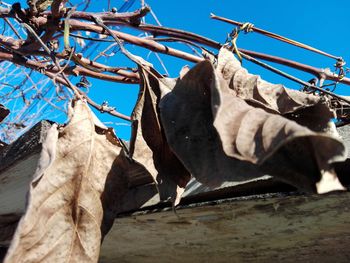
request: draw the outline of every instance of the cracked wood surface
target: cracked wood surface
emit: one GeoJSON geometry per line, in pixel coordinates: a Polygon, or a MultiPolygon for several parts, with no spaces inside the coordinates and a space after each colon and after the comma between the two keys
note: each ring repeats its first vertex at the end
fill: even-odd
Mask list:
{"type": "MultiPolygon", "coordinates": [[[[315,261],[328,262],[335,255],[336,262],[348,262],[349,256],[347,248],[350,244],[349,219],[349,193],[337,193],[325,196],[291,196],[277,197],[260,195],[267,192],[290,191],[294,189],[267,178],[240,185],[223,185],[220,189],[212,190],[194,181],[190,182],[183,197],[181,209],[178,209],[179,218],[166,209],[161,211],[159,207],[166,207],[169,203],[160,205],[155,186],[146,180],[142,184],[130,189],[120,210],[122,214],[103,244],[100,262],[113,262],[117,260],[124,262],[174,262],[176,254],[185,262],[195,261],[206,259],[210,262],[226,262],[235,256],[238,261],[242,260],[266,262],[270,260],[282,260],[289,262],[295,259],[293,255],[298,255],[298,260],[306,260],[312,256],[315,261]],[[226,198],[258,194],[246,201],[244,197],[229,200],[226,198]],[[139,208],[143,211],[151,211],[151,213],[129,214],[139,208]],[[155,249],[153,253],[146,254],[148,248],[155,249]],[[217,202],[218,199],[224,199],[228,202],[217,202]],[[134,242],[124,242],[130,239],[134,242]],[[138,237],[134,237],[138,232],[138,237]]],[[[16,220],[24,209],[25,197],[30,179],[35,169],[41,147],[41,142],[50,123],[44,121],[25,134],[17,141],[0,149],[0,208],[1,212],[0,221],[2,239],[0,243],[1,253],[9,243],[16,224],[16,220]]],[[[337,128],[347,144],[348,126],[337,128]]],[[[348,169],[336,167],[345,177],[348,173],[348,169]]]]}
{"type": "Polygon", "coordinates": [[[138,213],[122,218],[117,219],[114,226],[102,245],[100,257],[100,263],[115,262],[151,263],[190,262],[303,262],[349,262],[350,258],[349,246],[350,242],[350,214],[349,191],[325,196],[303,195],[292,196],[270,195],[264,195],[220,201],[188,206],[177,209],[177,217],[171,210],[165,211],[138,213]]]}

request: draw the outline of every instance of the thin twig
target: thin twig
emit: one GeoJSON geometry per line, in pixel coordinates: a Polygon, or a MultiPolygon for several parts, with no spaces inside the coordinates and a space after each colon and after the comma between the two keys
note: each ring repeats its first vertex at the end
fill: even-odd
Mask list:
{"type": "MultiPolygon", "coordinates": [[[[239,49],[239,51],[256,58],[280,64],[300,70],[307,72],[317,77],[335,81],[339,80],[339,76],[336,74],[326,72],[322,69],[317,68],[297,62],[279,57],[244,49],[239,49]]],[[[154,33],[156,35],[166,35],[188,40],[218,49],[222,46],[220,43],[204,37],[191,33],[185,31],[168,28],[161,28],[156,26],[146,25],[142,25],[133,28],[154,33]]],[[[185,59],[189,61],[196,62],[201,61],[201,58],[193,56],[186,55],[182,52],[162,45],[157,45],[152,42],[147,41],[143,41],[139,38],[125,33],[113,31],[122,39],[127,42],[153,50],[158,52],[185,59]]],[[[99,33],[103,33],[103,31],[97,26],[75,20],[71,20],[71,26],[73,31],[80,30],[84,30],[99,33]]],[[[343,78],[339,82],[350,86],[350,78],[343,78]]],[[[39,25],[45,25],[46,21],[45,19],[38,20],[39,25]]],[[[20,50],[24,53],[28,54],[28,50],[20,50]]],[[[88,19],[92,20],[91,17],[88,19]]]]}
{"type": "Polygon", "coordinates": [[[15,28],[9,20],[9,19],[5,17],[3,18],[5,22],[9,25],[12,30],[17,37],[22,40],[22,39],[16,28],[15,28]]]}
{"type": "Polygon", "coordinates": [[[82,99],[82,97],[79,91],[70,81],[67,77],[62,70],[62,69],[59,64],[58,60],[54,53],[55,52],[52,52],[40,38],[32,28],[27,24],[22,22],[21,24],[27,29],[29,33],[31,33],[40,44],[47,54],[50,55],[51,58],[55,65],[59,70],[61,76],[68,84],[70,88],[74,91],[76,96],[81,99],[82,99]]]}
{"type": "MultiPolygon", "coordinates": [[[[337,60],[342,60],[342,58],[325,52],[302,43],[285,37],[279,35],[253,26],[249,28],[253,31],[251,32],[256,32],[269,37],[276,39],[295,46],[326,56],[337,60]]],[[[238,26],[242,27],[245,23],[239,22],[229,19],[223,17],[217,16],[211,13],[210,16],[213,19],[221,21],[238,26]]]]}
{"type": "MultiPolygon", "coordinates": [[[[78,66],[74,68],[69,67],[65,69],[65,73],[76,76],[78,75],[96,78],[108,81],[124,83],[133,84],[137,84],[139,79],[139,75],[137,73],[128,71],[123,68],[112,68],[108,69],[108,67],[96,62],[93,64],[102,68],[105,67],[107,72],[112,72],[118,74],[117,76],[113,75],[109,75],[91,71],[91,70],[78,66]]],[[[39,62],[28,59],[24,60],[25,59],[18,59],[15,55],[5,52],[0,52],[0,60],[4,60],[33,69],[37,71],[41,71],[43,69],[48,72],[55,74],[60,70],[56,67],[47,67],[47,65],[39,62]]],[[[86,60],[86,63],[90,63],[90,60],[86,60]]]]}
{"type": "Polygon", "coordinates": [[[246,54],[242,53],[241,52],[242,57],[254,63],[271,71],[286,78],[296,82],[305,86],[309,88],[320,92],[331,96],[347,103],[350,104],[350,100],[347,99],[334,93],[327,90],[323,89],[304,81],[297,78],[289,74],[275,68],[252,57],[246,54]]]}

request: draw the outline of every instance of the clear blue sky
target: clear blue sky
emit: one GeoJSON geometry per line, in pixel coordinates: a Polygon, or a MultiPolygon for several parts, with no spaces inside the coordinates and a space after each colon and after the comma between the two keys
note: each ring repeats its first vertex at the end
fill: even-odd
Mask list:
{"type": "MultiPolygon", "coordinates": [[[[250,22],[261,28],[271,31],[315,47],[335,55],[341,56],[350,63],[350,37],[349,33],[350,18],[349,14],[350,8],[350,1],[346,0],[327,1],[323,0],[299,0],[289,1],[273,0],[269,1],[255,0],[245,1],[223,0],[219,1],[207,0],[185,0],[169,1],[150,0],[146,1],[164,26],[187,30],[213,39],[220,42],[224,42],[227,34],[232,31],[232,26],[209,18],[210,12],[242,22],[250,22]]],[[[333,71],[333,60],[259,35],[255,33],[239,35],[238,46],[242,48],[258,51],[291,59],[320,68],[330,67],[333,71]]],[[[134,105],[138,91],[138,86],[112,83],[90,79],[94,85],[90,88],[89,96],[97,102],[101,103],[106,100],[119,111],[126,114],[130,114],[134,105]]],[[[300,88],[300,86],[246,61],[242,64],[248,68],[250,72],[261,75],[264,79],[276,83],[284,83],[287,87],[300,88]]],[[[113,123],[118,135],[125,139],[129,139],[130,129],[126,122],[104,114],[97,114],[102,121],[113,123]]],[[[182,66],[190,63],[164,55],[160,55],[166,65],[171,77],[176,77],[182,66]]],[[[147,51],[128,45],[128,49],[137,55],[147,57],[161,73],[164,73],[155,56],[147,51]]],[[[90,11],[106,11],[108,1],[107,0],[91,1],[90,11]]],[[[120,55],[116,56],[105,61],[114,66],[133,65],[120,55]]],[[[350,86],[339,85],[335,92],[339,94],[350,95],[350,86]]],[[[293,70],[287,71],[307,81],[313,76],[293,70]]],[[[121,7],[125,0],[111,1],[111,6],[121,7]]],[[[140,7],[140,1],[136,0],[135,4],[128,11],[132,11],[140,7]]],[[[146,23],[156,23],[150,15],[146,17],[146,23]]],[[[94,50],[99,53],[104,48],[100,46],[94,50]]],[[[277,66],[281,69],[285,67],[277,66]]]]}
{"type": "MultiPolygon", "coordinates": [[[[250,22],[261,28],[277,33],[315,47],[335,55],[341,56],[350,63],[350,36],[349,32],[350,18],[349,14],[350,8],[350,1],[342,0],[329,1],[321,0],[304,0],[284,1],[274,0],[270,1],[252,0],[246,2],[225,0],[219,1],[205,0],[197,1],[193,0],[163,1],[150,0],[145,2],[151,6],[161,23],[165,26],[191,31],[224,43],[227,34],[232,30],[232,26],[209,18],[211,12],[221,16],[244,22],[250,22]]],[[[279,56],[321,68],[329,67],[333,70],[333,60],[259,35],[255,33],[239,35],[238,46],[244,48],[279,56]]],[[[101,81],[96,88],[91,89],[91,95],[97,98],[104,96],[101,90],[106,90],[114,94],[113,103],[119,110],[125,113],[130,113],[132,106],[137,94],[137,87],[127,87],[117,84],[108,84],[107,88],[101,81]]],[[[290,88],[299,88],[300,86],[245,61],[244,64],[252,73],[259,74],[265,79],[277,83],[283,83],[290,88]]],[[[189,62],[169,58],[165,55],[161,55],[172,77],[176,77],[180,68],[189,62]]],[[[118,134],[124,138],[128,138],[129,130],[126,126],[116,126],[118,134]]],[[[340,94],[349,95],[350,86],[339,85],[335,92],[340,94]]],[[[313,76],[298,72],[290,69],[289,72],[307,81],[313,76]]],[[[161,72],[163,72],[154,55],[150,55],[150,59],[161,72]]],[[[149,23],[155,23],[150,15],[145,21],[149,23]]],[[[122,1],[111,1],[115,6],[119,6],[122,1]]],[[[148,54],[136,49],[136,53],[143,55],[148,54]]],[[[137,8],[136,3],[131,9],[137,8]]],[[[286,68],[279,66],[280,70],[286,68]]],[[[106,115],[103,119],[109,119],[106,115]]]]}

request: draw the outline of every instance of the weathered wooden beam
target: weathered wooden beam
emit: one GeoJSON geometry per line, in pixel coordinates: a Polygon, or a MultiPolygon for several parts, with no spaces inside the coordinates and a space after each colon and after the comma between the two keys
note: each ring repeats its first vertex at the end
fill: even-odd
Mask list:
{"type": "MultiPolygon", "coordinates": [[[[225,229],[225,224],[229,224],[226,232],[231,231],[225,242],[237,246],[234,240],[233,244],[229,239],[235,240],[237,230],[232,223],[224,221],[229,215],[242,214],[242,221],[239,221],[237,227],[255,227],[251,225],[244,226],[244,220],[250,220],[254,213],[262,220],[254,224],[267,224],[266,219],[262,217],[260,208],[262,202],[282,213],[278,216],[282,218],[290,215],[283,212],[301,209],[304,214],[299,214],[299,220],[303,220],[302,215],[306,216],[306,220],[314,220],[317,226],[314,215],[315,209],[322,209],[315,215],[321,215],[325,209],[331,209],[328,213],[347,213],[347,206],[341,211],[341,205],[345,197],[349,197],[349,193],[317,197],[311,196],[292,196],[275,199],[265,193],[290,192],[296,190],[267,176],[250,181],[238,183],[227,183],[216,189],[210,189],[193,180],[188,185],[182,199],[179,218],[167,210],[171,207],[171,203],[161,201],[154,183],[138,178],[137,183],[130,188],[118,210],[119,218],[116,223],[121,223],[121,230],[112,230],[111,237],[107,237],[101,256],[101,262],[113,262],[126,256],[128,252],[133,251],[125,262],[141,262],[143,248],[149,248],[144,243],[146,239],[140,238],[133,248],[118,244],[118,248],[113,253],[109,251],[111,243],[122,242],[115,236],[120,234],[127,240],[137,234],[131,230],[135,224],[136,229],[145,227],[159,234],[151,239],[157,244],[165,244],[164,239],[170,238],[174,235],[174,240],[181,239],[174,232],[185,235],[184,240],[191,240],[191,232],[197,232],[197,225],[204,223],[211,218],[198,220],[201,214],[208,212],[214,218],[220,217],[219,221],[213,221],[213,225],[206,225],[209,229],[214,228],[225,229]],[[137,246],[142,246],[139,254],[135,253],[137,246]],[[251,195],[255,196],[247,201],[241,201],[251,195]],[[230,204],[223,203],[217,200],[229,200],[230,204]],[[251,207],[251,214],[246,211],[247,207],[251,207]],[[119,254],[119,248],[126,250],[119,254]],[[154,218],[148,212],[154,212],[154,218]],[[160,209],[166,209],[159,214],[160,209]],[[140,219],[140,225],[135,218],[140,219]],[[182,227],[188,230],[183,231],[182,227]],[[185,219],[182,214],[184,211],[185,219]]],[[[5,250],[10,242],[18,221],[25,208],[26,196],[32,176],[35,170],[41,149],[41,143],[45,138],[47,129],[51,126],[51,122],[42,121],[13,143],[0,149],[0,253],[5,250]]],[[[349,185],[350,181],[349,177],[349,158],[347,162],[341,163],[336,166],[338,174],[343,183],[349,185]]],[[[212,254],[219,253],[221,248],[210,243],[214,237],[220,238],[220,232],[211,232],[206,248],[213,246],[212,254]]],[[[350,127],[344,126],[338,129],[349,149],[349,143],[350,127]]],[[[198,232],[204,234],[195,241],[189,241],[189,248],[194,249],[196,242],[201,239],[206,240],[206,232],[198,232]]],[[[238,231],[244,241],[251,238],[251,229],[247,232],[238,231]]],[[[178,247],[184,250],[181,255],[185,257],[190,252],[186,250],[186,244],[179,242],[178,247]]],[[[151,255],[148,262],[167,262],[166,258],[161,258],[157,261],[151,255]]],[[[201,249],[188,258],[196,261],[196,256],[200,257],[201,249]]],[[[156,246],[155,252],[165,256],[161,248],[156,246]]],[[[330,216],[320,227],[330,224],[327,220],[334,220],[330,216]]],[[[140,231],[140,237],[154,234],[140,231]]],[[[269,233],[277,239],[282,237],[277,233],[269,233]]],[[[295,249],[291,243],[283,249],[295,249]]],[[[271,254],[279,248],[271,246],[271,254]]],[[[344,223],[343,216],[335,218],[344,223]]],[[[285,232],[291,231],[286,225],[285,232]]],[[[300,233],[294,229],[295,235],[300,233]]],[[[299,227],[306,228],[310,226],[301,226],[299,227]]],[[[226,247],[223,252],[228,251],[226,247]]]]}
{"type": "Polygon", "coordinates": [[[171,209],[163,210],[150,210],[117,219],[115,225],[105,239],[102,245],[99,263],[119,262],[134,263],[207,262],[349,262],[350,258],[350,213],[349,192],[342,192],[324,196],[306,195],[263,195],[237,198],[185,206],[177,209],[177,215],[171,209]]]}
{"type": "MultiPolygon", "coordinates": [[[[36,125],[16,141],[0,150],[0,198],[2,201],[0,204],[0,224],[1,222],[1,215],[20,215],[25,210],[26,196],[30,182],[35,171],[41,149],[41,143],[45,138],[48,128],[51,127],[51,122],[43,121],[36,125]]],[[[202,185],[195,180],[193,180],[189,183],[183,196],[183,203],[201,202],[213,199],[269,192],[278,190],[281,191],[285,185],[278,182],[269,180],[269,177],[263,177],[251,181],[226,183],[216,189],[211,189],[202,185]]],[[[133,184],[126,195],[119,209],[118,213],[126,213],[140,209],[157,205],[162,202],[159,197],[156,185],[148,180],[143,180],[137,177],[137,181],[144,183],[133,184]]],[[[164,202],[162,206],[170,206],[170,203],[164,202]]]]}
{"type": "MultiPolygon", "coordinates": [[[[45,137],[46,131],[52,124],[47,121],[42,121],[13,143],[0,149],[0,197],[2,201],[0,204],[0,214],[21,214],[24,210],[26,195],[31,178],[35,170],[41,148],[41,142],[45,137]]],[[[194,180],[189,183],[182,199],[182,204],[189,204],[199,202],[250,195],[295,190],[291,187],[272,179],[260,178],[259,179],[240,183],[227,183],[216,189],[211,189],[202,185],[194,180]]],[[[126,195],[119,209],[119,213],[123,214],[140,209],[156,206],[161,202],[158,195],[156,185],[145,180],[144,184],[133,186],[126,195]]],[[[350,180],[347,175],[349,171],[349,167],[348,162],[337,164],[336,168],[343,183],[350,185],[350,180]]],[[[350,145],[350,126],[344,126],[337,129],[342,136],[347,147],[350,145]]],[[[170,206],[170,203],[162,203],[161,206],[170,206]]]]}
{"type": "Polygon", "coordinates": [[[45,120],[40,122],[35,125],[28,131],[17,140],[11,144],[7,146],[0,149],[0,178],[4,177],[2,174],[5,169],[14,165],[19,161],[21,161],[30,156],[31,154],[40,153],[41,149],[41,142],[45,139],[48,128],[50,128],[53,122],[50,121],[45,120]]]}
{"type": "MultiPolygon", "coordinates": [[[[29,188],[29,184],[31,180],[37,165],[37,163],[41,149],[41,142],[46,137],[46,133],[49,127],[51,127],[51,122],[47,121],[42,121],[36,125],[17,140],[11,144],[1,148],[0,153],[0,215],[17,214],[23,213],[25,206],[26,195],[29,188]]],[[[0,216],[0,225],[2,220],[0,216]]]]}

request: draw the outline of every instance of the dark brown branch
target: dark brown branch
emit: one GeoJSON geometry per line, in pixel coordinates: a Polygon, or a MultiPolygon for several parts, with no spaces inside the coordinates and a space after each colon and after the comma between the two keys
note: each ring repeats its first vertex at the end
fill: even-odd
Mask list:
{"type": "MultiPolygon", "coordinates": [[[[26,60],[22,58],[16,58],[13,54],[9,54],[4,52],[0,52],[0,60],[6,60],[11,62],[15,64],[21,65],[35,70],[39,72],[44,74],[57,82],[66,86],[69,88],[70,86],[68,82],[66,80],[59,76],[57,76],[57,72],[60,70],[54,68],[49,70],[42,70],[45,69],[46,65],[36,61],[26,60]]],[[[116,117],[122,118],[122,119],[130,121],[130,117],[126,115],[120,113],[114,110],[109,110],[111,111],[105,111],[109,114],[116,117]]],[[[86,98],[88,103],[95,108],[99,110],[103,110],[102,106],[96,103],[89,98],[84,94],[77,88],[75,89],[82,93],[80,94],[86,98]]],[[[110,81],[123,82],[127,82],[124,79],[123,81],[121,77],[112,76],[108,76],[113,78],[114,79],[110,81]],[[120,80],[116,81],[116,79],[120,80]]],[[[88,72],[92,74],[96,72],[88,72]]],[[[109,79],[102,78],[101,79],[107,80],[109,79]]],[[[88,75],[87,73],[86,76],[88,75]]],[[[103,75],[105,74],[100,74],[103,75]]]]}
{"type": "MultiPolygon", "coordinates": [[[[319,78],[322,78],[327,80],[338,81],[340,77],[336,74],[326,72],[322,69],[287,59],[258,52],[253,51],[239,48],[239,51],[256,58],[272,62],[283,65],[303,71],[311,74],[319,78]]],[[[184,31],[170,28],[165,28],[157,26],[149,25],[144,24],[134,28],[142,30],[154,34],[155,36],[159,35],[175,37],[178,39],[184,39],[193,42],[199,43],[216,49],[221,49],[222,44],[208,38],[203,37],[199,35],[184,31]]],[[[340,82],[347,85],[350,85],[350,78],[343,78],[340,82]]]]}
{"type": "MultiPolygon", "coordinates": [[[[319,78],[335,81],[339,80],[338,75],[329,72],[325,72],[324,70],[297,62],[275,56],[265,54],[244,49],[239,49],[239,51],[256,58],[280,64],[307,72],[319,78]]],[[[119,38],[131,43],[151,50],[156,52],[163,53],[190,61],[194,62],[198,62],[203,59],[187,53],[161,45],[155,41],[139,38],[122,32],[114,31],[119,38]]],[[[181,38],[187,40],[198,43],[217,49],[221,47],[220,43],[202,36],[184,31],[170,28],[165,28],[149,25],[132,26],[137,29],[149,32],[156,35],[172,36],[181,39],[181,38]]],[[[72,30],[83,30],[105,34],[104,30],[100,27],[79,21],[71,20],[72,30]]],[[[44,26],[46,23],[47,18],[41,17],[36,20],[37,25],[44,26]]],[[[84,18],[91,20],[91,17],[80,12],[76,14],[82,19],[84,18]]],[[[350,78],[343,78],[340,82],[347,85],[350,85],[350,78]]],[[[0,14],[8,14],[8,9],[0,9],[0,14]]],[[[106,23],[116,22],[116,17],[113,21],[107,21],[106,23]]],[[[129,13],[123,13],[118,15],[122,16],[129,13]]],[[[111,15],[108,13],[99,13],[103,16],[102,14],[111,15]]],[[[63,28],[61,24],[60,26],[61,30],[63,28]]],[[[134,12],[128,14],[136,14],[134,12]]],[[[117,13],[113,15],[117,17],[117,13]]]]}
{"type": "MultiPolygon", "coordinates": [[[[112,31],[121,39],[128,42],[151,50],[157,52],[166,54],[184,59],[193,62],[198,62],[203,59],[188,53],[165,46],[154,41],[141,38],[125,33],[114,30],[112,31]]],[[[106,32],[102,27],[79,21],[75,20],[70,20],[71,31],[81,30],[99,33],[104,35],[106,32]]],[[[40,43],[35,42],[21,48],[19,51],[24,52],[41,48],[40,47],[40,43]]],[[[35,20],[36,24],[42,27],[47,27],[48,19],[41,17],[35,20]]],[[[47,42],[53,35],[54,31],[50,29],[42,38],[43,42],[47,42]]],[[[64,26],[61,22],[58,29],[64,30],[64,26]]]]}
{"type": "MultiPolygon", "coordinates": [[[[120,75],[125,78],[125,80],[131,79],[135,79],[135,81],[130,81],[130,83],[137,83],[139,78],[138,73],[134,72],[128,71],[122,68],[108,66],[97,62],[92,61],[83,57],[79,58],[86,64],[88,64],[102,71],[109,72],[120,75]]],[[[5,47],[16,52],[18,51],[23,41],[13,39],[13,38],[0,35],[0,45],[5,47]]],[[[45,52],[39,51],[22,51],[22,50],[18,52],[25,55],[38,55],[46,57],[49,55],[45,52]]],[[[85,71],[84,72],[80,69],[83,67],[76,67],[75,69],[71,70],[70,74],[78,75],[82,75],[87,72],[91,76],[91,70],[85,71]]],[[[114,81],[121,82],[111,76],[109,77],[105,77],[110,75],[105,75],[105,74],[97,76],[94,74],[97,78],[102,79],[114,81]]],[[[65,59],[67,58],[67,55],[58,53],[56,55],[58,58],[65,59]]]]}
{"type": "MultiPolygon", "coordinates": [[[[82,57],[80,58],[82,62],[96,68],[106,72],[109,72],[117,74],[126,78],[135,79],[135,80],[139,80],[139,74],[135,72],[129,71],[119,67],[113,67],[105,65],[104,64],[89,60],[89,59],[82,57]]],[[[56,56],[60,58],[61,58],[61,54],[60,54],[56,56]]]]}
{"type": "MultiPolygon", "coordinates": [[[[92,22],[92,15],[99,17],[104,20],[117,22],[122,23],[138,24],[138,21],[143,17],[150,11],[149,7],[145,7],[140,9],[133,12],[124,12],[120,13],[106,12],[99,12],[93,13],[89,12],[75,11],[72,13],[71,18],[87,20],[92,22]]],[[[52,6],[53,13],[48,11],[42,13],[41,18],[47,19],[47,17],[52,16],[55,18],[62,17],[66,14],[62,8],[58,12],[59,5],[65,0],[55,0],[52,6]]],[[[10,17],[14,18],[14,13],[8,8],[4,8],[0,7],[0,17],[10,17]]],[[[22,9],[22,13],[26,14],[26,10],[22,9]]]]}
{"type": "Polygon", "coordinates": [[[116,13],[110,12],[102,12],[98,13],[84,12],[76,11],[72,13],[71,18],[76,19],[81,19],[85,20],[92,21],[92,16],[98,17],[105,21],[106,24],[114,22],[115,23],[121,24],[128,23],[126,24],[136,25],[140,24],[140,19],[146,15],[150,11],[149,7],[145,7],[140,9],[133,12],[116,13]]]}
{"type": "Polygon", "coordinates": [[[279,57],[265,54],[248,50],[244,49],[239,49],[241,52],[256,58],[272,62],[283,65],[303,71],[311,74],[315,76],[320,79],[330,80],[334,81],[338,81],[343,84],[350,85],[350,78],[344,78],[339,81],[339,77],[338,74],[328,72],[323,69],[314,67],[312,66],[301,63],[291,60],[286,59],[279,57]]]}
{"type": "MultiPolygon", "coordinates": [[[[172,48],[166,46],[158,43],[154,41],[134,36],[129,34],[114,30],[111,31],[119,38],[125,41],[150,50],[161,53],[180,58],[193,62],[199,62],[203,59],[191,54],[172,48]]],[[[75,20],[70,20],[71,31],[81,30],[99,33],[100,34],[106,34],[105,30],[102,27],[83,22],[75,20]]]]}
{"type": "Polygon", "coordinates": [[[336,94],[325,89],[318,87],[307,82],[301,80],[291,75],[284,72],[264,63],[263,63],[252,57],[243,53],[241,53],[242,57],[256,64],[273,72],[286,78],[298,83],[315,91],[322,92],[320,93],[326,94],[338,99],[339,100],[347,103],[350,104],[350,100],[342,96],[336,94]]]}
{"type": "Polygon", "coordinates": [[[0,45],[4,47],[8,48],[12,50],[13,49],[17,50],[21,47],[24,42],[25,41],[17,40],[11,37],[7,37],[2,35],[0,35],[0,45]]]}
{"type": "Polygon", "coordinates": [[[21,39],[21,37],[18,31],[17,30],[12,24],[9,20],[9,19],[5,17],[4,19],[3,17],[4,20],[10,27],[16,36],[20,39],[21,39]]]}
{"type": "MultiPolygon", "coordinates": [[[[205,50],[204,47],[192,41],[187,40],[179,38],[174,37],[170,37],[158,38],[151,36],[152,37],[147,37],[147,39],[150,39],[157,42],[177,42],[189,45],[190,46],[195,47],[202,50],[205,50]]],[[[200,54],[199,52],[198,54],[200,54]]]]}
{"type": "MultiPolygon", "coordinates": [[[[109,75],[92,71],[88,69],[83,68],[79,66],[74,67],[69,67],[64,70],[65,74],[76,76],[84,76],[91,77],[103,80],[115,82],[119,83],[138,84],[138,79],[121,76],[109,75]]],[[[40,72],[44,71],[50,73],[55,74],[59,72],[59,69],[56,67],[50,67],[46,64],[31,60],[27,59],[8,53],[0,52],[0,60],[4,60],[12,62],[12,63],[30,68],[40,72]]]]}
{"type": "MultiPolygon", "coordinates": [[[[42,69],[44,69],[45,65],[35,61],[16,59],[12,54],[8,54],[3,52],[0,52],[0,60],[5,60],[10,61],[16,64],[22,65],[35,70],[42,73],[42,69]]],[[[48,70],[44,71],[44,74],[54,80],[68,87],[69,88],[70,86],[68,82],[64,79],[62,77],[58,76],[57,75],[58,70],[56,68],[56,72],[55,70],[48,70]]],[[[95,108],[99,110],[103,110],[102,106],[96,103],[90,99],[77,88],[76,88],[80,93],[80,94],[86,98],[88,103],[95,108]]],[[[130,121],[130,117],[120,113],[114,110],[109,110],[111,111],[104,111],[114,116],[130,121]]]]}
{"type": "Polygon", "coordinates": [[[208,46],[216,49],[220,49],[222,45],[222,44],[218,42],[200,35],[185,31],[172,28],[157,26],[146,24],[142,24],[138,26],[133,28],[151,33],[155,36],[169,36],[173,37],[180,38],[194,42],[208,46]]]}
{"type": "Polygon", "coordinates": [[[78,66],[72,69],[68,68],[63,71],[67,74],[78,76],[80,75],[83,76],[87,76],[92,77],[98,79],[115,82],[129,84],[137,84],[139,83],[138,79],[125,77],[123,76],[119,76],[103,74],[99,72],[95,72],[90,70],[83,67],[78,66]]]}
{"type": "MultiPolygon", "coordinates": [[[[342,58],[333,55],[320,50],[304,44],[287,38],[271,32],[253,26],[249,29],[253,32],[256,32],[269,37],[298,47],[329,57],[337,60],[341,60],[342,58]]],[[[234,25],[241,27],[245,24],[240,22],[239,22],[212,14],[209,16],[213,19],[228,23],[234,25]]]]}
{"type": "MultiPolygon", "coordinates": [[[[69,84],[61,77],[57,76],[57,75],[50,72],[46,72],[45,75],[59,83],[69,88],[69,84]]],[[[77,89],[84,98],[86,99],[87,103],[96,109],[100,111],[104,110],[103,109],[103,107],[89,98],[86,94],[83,94],[77,87],[77,89]]],[[[131,121],[131,118],[128,116],[124,114],[118,112],[113,109],[114,110],[104,111],[105,112],[113,116],[129,121],[131,121]]]]}
{"type": "Polygon", "coordinates": [[[52,16],[54,18],[58,18],[62,15],[60,15],[63,8],[63,5],[68,1],[66,0],[57,0],[53,1],[51,8],[52,16]]]}

